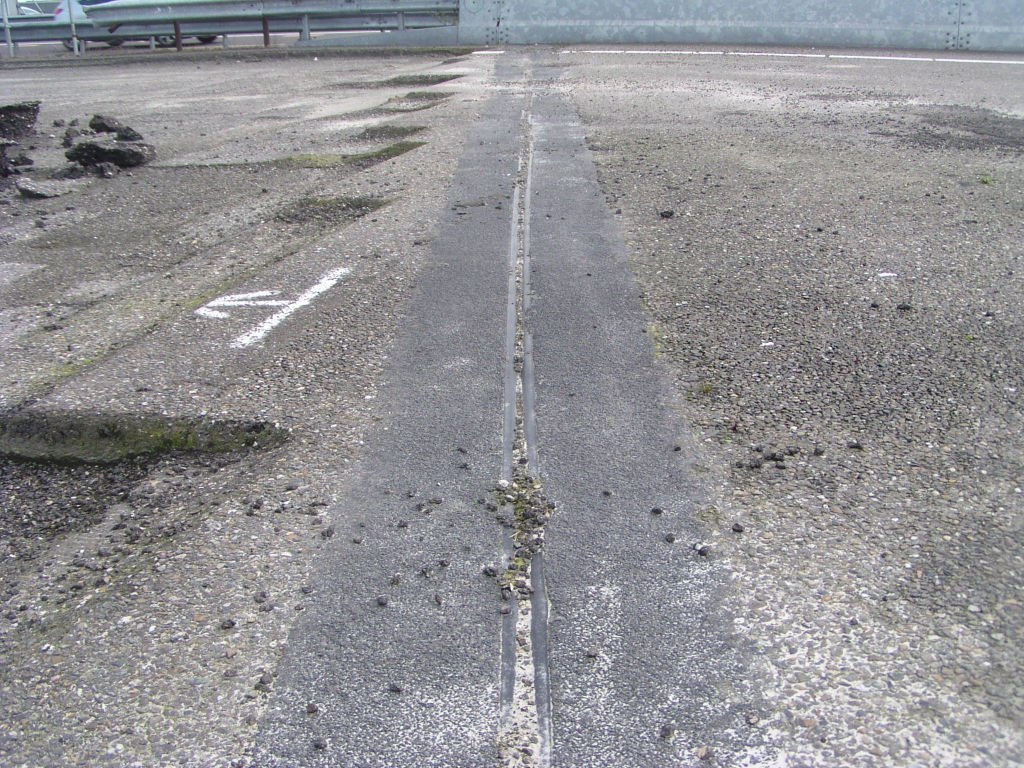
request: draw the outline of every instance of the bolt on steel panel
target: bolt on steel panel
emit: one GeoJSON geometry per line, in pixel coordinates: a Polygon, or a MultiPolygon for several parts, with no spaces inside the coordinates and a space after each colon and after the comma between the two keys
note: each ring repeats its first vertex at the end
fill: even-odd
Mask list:
{"type": "Polygon", "coordinates": [[[671,43],[772,44],[1010,51],[1024,51],[1024,0],[636,0],[626,5],[615,0],[461,0],[459,42],[492,44],[577,43],[671,43]]]}

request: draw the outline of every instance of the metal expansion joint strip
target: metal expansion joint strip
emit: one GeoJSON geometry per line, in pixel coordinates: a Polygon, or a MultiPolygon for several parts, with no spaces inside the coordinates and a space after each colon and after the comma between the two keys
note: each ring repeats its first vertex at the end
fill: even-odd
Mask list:
{"type": "Polygon", "coordinates": [[[543,569],[543,526],[554,507],[543,498],[539,475],[534,395],[533,340],[527,325],[530,303],[530,205],[533,192],[534,144],[531,93],[522,120],[523,134],[516,182],[513,193],[508,271],[504,421],[504,450],[502,476],[497,493],[515,510],[504,540],[508,568],[502,582],[503,596],[515,601],[515,610],[507,612],[503,625],[502,648],[501,721],[499,729],[499,755],[501,768],[549,768],[551,760],[552,721],[548,676],[547,632],[548,608],[543,569]]]}

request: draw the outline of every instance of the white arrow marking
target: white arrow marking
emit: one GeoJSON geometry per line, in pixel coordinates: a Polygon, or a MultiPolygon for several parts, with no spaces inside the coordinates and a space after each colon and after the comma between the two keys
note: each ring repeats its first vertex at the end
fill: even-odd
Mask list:
{"type": "Polygon", "coordinates": [[[319,282],[305,292],[292,302],[274,302],[274,305],[282,306],[282,309],[252,330],[231,342],[230,347],[235,348],[243,348],[251,345],[262,339],[267,333],[300,308],[307,306],[318,296],[331,288],[345,276],[352,271],[348,268],[338,268],[324,275],[319,282]]]}
{"type": "Polygon", "coordinates": [[[225,319],[230,317],[229,313],[216,310],[212,307],[268,306],[286,306],[290,302],[283,300],[259,300],[265,297],[279,295],[281,291],[273,290],[267,290],[248,293],[231,295],[221,297],[196,310],[196,314],[205,317],[219,319],[225,319]]]}
{"type": "Polygon", "coordinates": [[[210,318],[221,319],[229,318],[231,316],[227,313],[209,309],[206,306],[195,310],[195,313],[201,316],[210,318]]]}
{"type": "Polygon", "coordinates": [[[242,302],[246,302],[266,297],[279,295],[281,292],[277,290],[267,290],[261,291],[230,295],[219,298],[210,303],[208,306],[214,306],[242,302]]]}

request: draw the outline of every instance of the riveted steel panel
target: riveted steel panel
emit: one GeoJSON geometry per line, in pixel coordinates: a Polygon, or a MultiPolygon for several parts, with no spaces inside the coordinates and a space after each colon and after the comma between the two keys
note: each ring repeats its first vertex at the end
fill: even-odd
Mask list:
{"type": "Polygon", "coordinates": [[[461,42],[494,44],[577,43],[672,43],[771,44],[1011,51],[1024,50],[1024,0],[763,0],[635,0],[628,5],[614,0],[461,0],[459,37],[461,42]]]}

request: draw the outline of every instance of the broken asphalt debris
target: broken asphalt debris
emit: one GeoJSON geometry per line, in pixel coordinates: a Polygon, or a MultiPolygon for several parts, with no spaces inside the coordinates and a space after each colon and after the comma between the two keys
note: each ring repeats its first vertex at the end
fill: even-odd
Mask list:
{"type": "Polygon", "coordinates": [[[117,141],[128,142],[138,142],[143,140],[143,136],[137,131],[131,127],[120,122],[117,118],[95,114],[89,122],[89,128],[97,133],[115,133],[117,141]]]}
{"type": "Polygon", "coordinates": [[[90,129],[98,133],[115,133],[127,126],[125,126],[116,118],[95,113],[88,123],[90,129]]]}
{"type": "Polygon", "coordinates": [[[21,178],[15,181],[15,186],[22,197],[29,199],[49,199],[70,193],[73,188],[70,182],[62,181],[39,181],[26,178],[21,178]]]}
{"type": "Polygon", "coordinates": [[[15,141],[30,135],[34,128],[38,118],[41,102],[36,101],[0,106],[0,138],[15,141]]]}
{"type": "Polygon", "coordinates": [[[510,505],[512,509],[512,519],[507,518],[507,513],[498,515],[498,521],[511,527],[514,552],[503,574],[499,574],[493,567],[485,567],[485,575],[499,576],[498,583],[503,599],[511,599],[511,589],[517,590],[521,599],[527,599],[533,590],[529,583],[530,560],[544,546],[544,527],[555,508],[555,504],[545,499],[539,480],[525,475],[515,477],[507,486],[494,489],[493,493],[504,510],[510,505]]]}
{"type": "MultiPolygon", "coordinates": [[[[87,171],[104,178],[111,178],[117,174],[119,169],[137,167],[153,161],[156,156],[156,149],[151,145],[143,143],[143,135],[114,117],[96,114],[90,119],[87,133],[104,134],[114,134],[114,139],[102,138],[75,143],[75,139],[83,135],[82,131],[72,125],[66,128],[62,145],[67,147],[66,157],[87,171]]],[[[61,176],[73,175],[66,171],[61,176]]]]}
{"type": "Polygon", "coordinates": [[[19,140],[32,134],[38,117],[40,102],[36,101],[0,106],[0,178],[6,178],[20,173],[19,167],[32,165],[33,161],[23,151],[13,156],[8,154],[12,147],[18,146],[19,140]]]}
{"type": "Polygon", "coordinates": [[[17,143],[6,139],[0,139],[0,178],[6,178],[12,175],[16,175],[20,172],[7,156],[7,151],[9,147],[18,145],[17,143]]]}
{"type": "Polygon", "coordinates": [[[545,543],[544,528],[555,508],[555,504],[546,500],[540,481],[518,469],[511,482],[502,479],[491,492],[498,504],[486,504],[487,509],[497,511],[496,520],[511,531],[510,539],[511,549],[505,571],[498,576],[497,583],[503,603],[498,612],[503,616],[513,616],[514,635],[515,659],[515,678],[507,717],[503,717],[499,735],[498,752],[502,766],[536,766],[536,761],[525,759],[531,757],[540,737],[540,726],[536,704],[535,662],[531,640],[534,617],[533,610],[534,578],[540,579],[540,575],[533,572],[533,567],[545,543]]]}
{"type": "Polygon", "coordinates": [[[70,160],[87,168],[99,166],[104,163],[111,163],[119,168],[128,168],[140,166],[148,163],[156,158],[156,151],[153,146],[142,143],[123,143],[115,141],[111,142],[101,141],[85,141],[77,144],[65,152],[65,156],[70,160]]]}

